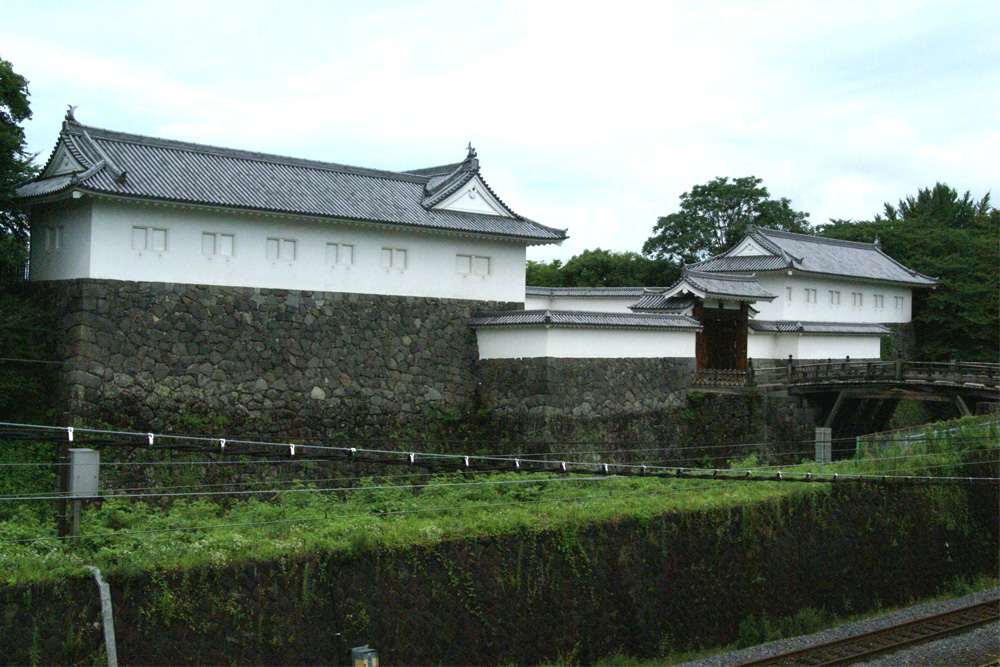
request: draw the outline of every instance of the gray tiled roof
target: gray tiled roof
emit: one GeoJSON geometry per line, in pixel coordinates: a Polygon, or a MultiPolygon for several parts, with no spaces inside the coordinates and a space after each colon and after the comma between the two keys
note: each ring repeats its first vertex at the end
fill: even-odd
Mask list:
{"type": "Polygon", "coordinates": [[[937,280],[906,268],[881,251],[878,245],[833,239],[761,228],[752,227],[748,229],[750,237],[775,254],[770,256],[729,257],[723,254],[689,266],[693,270],[712,272],[783,270],[791,269],[801,272],[907,284],[914,286],[934,286],[937,280]]]}
{"type": "Polygon", "coordinates": [[[730,272],[735,271],[755,271],[778,270],[788,268],[789,260],[784,257],[760,255],[760,256],[726,257],[721,256],[712,258],[689,266],[694,269],[707,272],[718,271],[730,272]]]}
{"type": "Polygon", "coordinates": [[[678,284],[685,282],[709,296],[713,297],[758,300],[773,300],[776,296],[766,291],[757,281],[756,276],[737,275],[696,271],[688,268],[684,272],[678,284]]]}
{"type": "Polygon", "coordinates": [[[549,297],[587,297],[628,298],[638,298],[651,288],[639,287],[550,287],[526,286],[526,296],[549,297]]]}
{"type": "Polygon", "coordinates": [[[682,312],[693,305],[695,301],[692,297],[677,296],[668,298],[661,294],[646,294],[629,308],[635,312],[649,311],[670,312],[682,312]]]}
{"type": "Polygon", "coordinates": [[[751,319],[748,323],[750,329],[760,333],[796,333],[829,334],[865,335],[880,336],[887,335],[891,332],[886,326],[876,323],[849,323],[815,322],[769,321],[760,321],[751,319]]]}
{"type": "Polygon", "coordinates": [[[453,191],[478,174],[478,160],[473,156],[461,163],[407,172],[391,172],[166,140],[87,127],[67,120],[59,138],[84,169],[81,173],[37,180],[19,187],[18,194],[24,198],[40,197],[72,189],[132,198],[169,201],[397,225],[405,227],[452,231],[520,239],[530,243],[554,243],[566,238],[565,231],[548,227],[515,214],[511,217],[439,210],[430,207],[453,191]],[[427,188],[433,180],[437,186],[431,194],[427,188]]]}
{"type": "Polygon", "coordinates": [[[698,322],[689,317],[673,314],[621,313],[544,310],[528,310],[524,311],[506,311],[494,313],[482,313],[473,318],[470,326],[477,327],[514,326],[533,326],[544,325],[566,327],[673,329],[695,331],[700,329],[698,322]]]}

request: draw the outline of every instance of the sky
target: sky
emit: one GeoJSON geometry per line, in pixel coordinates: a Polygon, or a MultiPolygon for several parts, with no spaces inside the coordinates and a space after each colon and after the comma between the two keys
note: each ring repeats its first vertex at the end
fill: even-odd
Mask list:
{"type": "Polygon", "coordinates": [[[786,2],[585,2],[430,2],[106,1],[0,0],[0,56],[28,79],[33,118],[24,125],[30,150],[44,160],[53,147],[68,104],[76,105],[78,122],[106,129],[380,169],[403,170],[461,161],[471,140],[486,181],[515,212],[570,234],[562,246],[529,247],[529,260],[567,259],[587,248],[639,251],[659,217],[677,211],[681,193],[719,176],[758,176],[774,198],[786,197],[816,225],[833,219],[869,219],[889,203],[941,182],[979,197],[994,189],[1000,175],[1000,1],[851,0],[786,2]]]}

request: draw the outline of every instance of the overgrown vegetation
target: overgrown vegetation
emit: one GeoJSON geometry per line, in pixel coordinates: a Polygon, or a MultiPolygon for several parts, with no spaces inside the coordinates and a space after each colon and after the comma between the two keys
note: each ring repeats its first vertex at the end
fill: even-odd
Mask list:
{"type": "Polygon", "coordinates": [[[489,475],[450,475],[417,481],[424,487],[412,488],[413,479],[369,480],[363,487],[340,491],[321,490],[303,485],[290,488],[273,500],[251,499],[225,505],[206,499],[178,499],[166,510],[150,502],[108,498],[84,513],[80,534],[87,536],[72,544],[56,538],[54,522],[36,507],[48,503],[17,501],[19,508],[0,523],[0,580],[7,583],[49,579],[77,573],[84,564],[93,564],[111,572],[219,565],[321,552],[349,554],[378,547],[399,547],[434,543],[444,540],[581,526],[630,518],[648,518],[668,512],[689,512],[765,501],[790,494],[819,491],[818,486],[765,484],[724,485],[698,480],[642,478],[556,479],[549,475],[508,473],[489,475]]]}
{"type": "MultiPolygon", "coordinates": [[[[9,582],[44,579],[72,573],[85,563],[122,571],[224,564],[314,552],[353,553],[375,547],[399,547],[455,539],[570,527],[751,504],[803,493],[822,493],[829,489],[824,484],[719,482],[710,480],[600,477],[577,478],[538,474],[452,474],[425,477],[410,475],[373,479],[330,489],[296,482],[279,493],[244,493],[237,502],[220,503],[216,497],[180,496],[166,510],[156,505],[157,499],[106,498],[83,514],[82,539],[73,544],[57,539],[48,501],[5,501],[0,526],[0,579],[9,582]]],[[[996,418],[968,418],[929,428],[927,435],[861,447],[856,458],[825,465],[811,463],[781,468],[786,471],[849,475],[997,476],[998,428],[996,418]]],[[[9,475],[3,485],[4,495],[44,493],[53,487],[50,469],[28,466],[9,475]]],[[[732,468],[766,471],[766,463],[753,456],[732,464],[732,468]]],[[[10,463],[52,453],[21,448],[18,457],[5,457],[10,463]]],[[[151,494],[214,491],[197,486],[146,491],[151,494]]]]}

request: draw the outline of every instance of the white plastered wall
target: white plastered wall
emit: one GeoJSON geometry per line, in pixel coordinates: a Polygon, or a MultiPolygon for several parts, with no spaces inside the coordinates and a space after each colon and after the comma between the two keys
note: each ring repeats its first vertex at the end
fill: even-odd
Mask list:
{"type": "Polygon", "coordinates": [[[525,296],[525,310],[556,310],[571,311],[632,313],[629,307],[638,301],[638,297],[594,297],[572,296],[525,296]]]}
{"type": "Polygon", "coordinates": [[[842,359],[849,356],[853,359],[879,359],[881,346],[880,338],[876,336],[859,336],[787,333],[773,334],[751,333],[748,337],[748,357],[755,359],[787,359],[790,355],[797,360],[827,359],[832,358],[842,359]]]}
{"type": "MultiPolygon", "coordinates": [[[[89,232],[67,237],[68,251],[79,259],[58,269],[41,261],[33,279],[94,278],[139,281],[217,285],[520,302],[524,300],[525,250],[523,243],[452,234],[420,232],[333,221],[246,214],[230,211],[85,198],[91,209],[89,232]],[[162,250],[133,250],[133,227],[166,230],[166,249],[162,250]],[[203,253],[203,233],[225,234],[233,237],[231,256],[203,253]],[[267,259],[268,238],[295,240],[295,259],[267,259]],[[353,245],[352,265],[327,262],[327,243],[353,245]],[[384,268],[382,259],[383,249],[406,250],[405,267],[384,268]],[[464,267],[459,255],[475,259],[478,271],[459,272],[464,267]],[[483,257],[489,260],[488,272],[483,274],[483,257]]],[[[57,213],[46,213],[46,218],[71,217],[61,203],[57,213]]]]}
{"type": "Polygon", "coordinates": [[[752,304],[759,312],[755,319],[766,321],[774,320],[812,322],[869,323],[903,323],[911,321],[912,289],[905,287],[843,279],[815,278],[777,273],[761,274],[756,275],[763,288],[778,297],[770,302],[760,301],[752,304]],[[806,295],[806,289],[815,290],[815,302],[809,302],[806,295]],[[861,306],[854,305],[854,292],[861,293],[861,306]],[[832,303],[831,292],[839,293],[839,304],[832,303]],[[876,295],[882,296],[882,307],[876,305],[876,295]],[[902,297],[902,308],[897,308],[896,297],[902,297]],[[787,296],[791,287],[791,301],[787,296]]]}
{"type": "Polygon", "coordinates": [[[34,280],[53,280],[86,277],[89,271],[91,248],[91,202],[87,200],[69,200],[58,208],[47,206],[37,206],[32,210],[30,230],[30,278],[34,280]]]}
{"type": "Polygon", "coordinates": [[[550,357],[555,358],[695,358],[695,331],[683,331],[636,329],[611,329],[576,327],[484,327],[476,330],[480,359],[500,359],[550,357]]]}

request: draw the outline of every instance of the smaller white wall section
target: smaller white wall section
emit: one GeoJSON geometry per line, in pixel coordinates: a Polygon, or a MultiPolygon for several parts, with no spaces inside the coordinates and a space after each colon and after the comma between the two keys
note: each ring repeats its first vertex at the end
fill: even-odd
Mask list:
{"type": "MultiPolygon", "coordinates": [[[[266,216],[258,214],[85,198],[90,212],[89,230],[74,222],[81,234],[66,234],[68,254],[78,258],[57,268],[54,263],[39,262],[31,277],[37,280],[88,278],[465,299],[491,301],[522,302],[524,298],[525,246],[519,242],[331,221],[266,216]]],[[[39,206],[39,225],[56,216],[39,206]]],[[[67,227],[71,224],[60,203],[59,216],[67,227]]]]}
{"type": "Polygon", "coordinates": [[[801,337],[799,345],[800,354],[798,358],[807,359],[843,359],[848,356],[854,359],[879,359],[881,355],[880,337],[864,337],[809,335],[801,337]]]}
{"type": "Polygon", "coordinates": [[[532,327],[528,328],[484,327],[476,330],[480,359],[500,359],[548,357],[555,358],[695,358],[695,331],[685,331],[634,329],[608,329],[577,327],[532,327]]]}
{"type": "Polygon", "coordinates": [[[48,207],[39,207],[32,213],[30,229],[30,279],[37,280],[73,279],[86,276],[89,269],[91,250],[91,204],[89,200],[70,200],[63,203],[58,210],[48,207]]]}
{"type": "Polygon", "coordinates": [[[595,312],[631,313],[630,307],[638,301],[638,297],[593,297],[571,296],[545,296],[545,297],[526,295],[524,298],[526,310],[553,310],[595,312]]]}
{"type": "Polygon", "coordinates": [[[843,323],[905,323],[911,321],[912,305],[912,289],[907,287],[841,279],[810,278],[797,275],[792,276],[770,273],[756,275],[763,288],[778,297],[771,302],[759,301],[752,305],[759,313],[754,319],[765,321],[836,322],[843,323]]]}
{"type": "Polygon", "coordinates": [[[790,354],[794,360],[809,360],[842,359],[849,356],[853,359],[879,359],[881,352],[880,336],[862,336],[785,333],[775,334],[763,334],[751,332],[748,338],[748,357],[752,359],[787,360],[790,354]]]}

